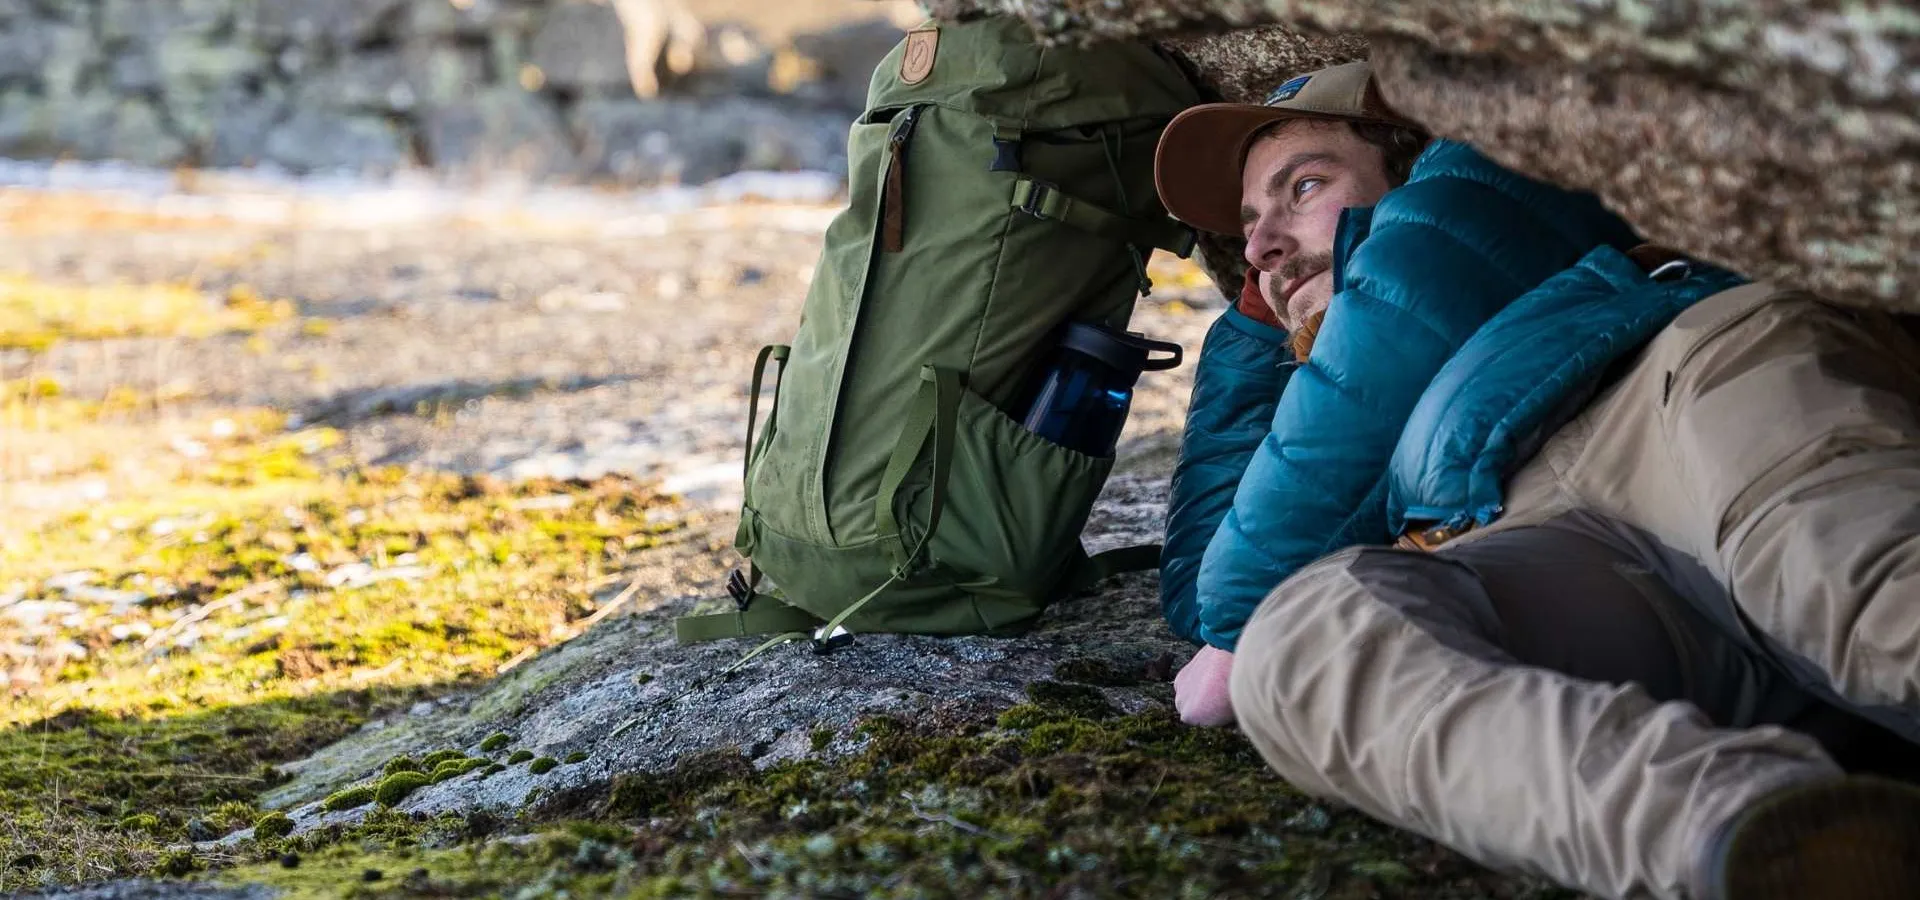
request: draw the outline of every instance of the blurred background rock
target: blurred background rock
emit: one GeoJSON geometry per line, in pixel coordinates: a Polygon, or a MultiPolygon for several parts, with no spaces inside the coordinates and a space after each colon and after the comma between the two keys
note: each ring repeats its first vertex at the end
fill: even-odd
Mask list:
{"type": "Polygon", "coordinates": [[[118,160],[151,166],[273,167],[297,174],[342,171],[370,174],[425,167],[451,176],[521,174],[534,178],[647,184],[702,181],[739,170],[841,170],[846,124],[859,112],[871,68],[921,15],[914,3],[873,0],[57,0],[0,0],[0,156],[30,159],[118,160]]]}

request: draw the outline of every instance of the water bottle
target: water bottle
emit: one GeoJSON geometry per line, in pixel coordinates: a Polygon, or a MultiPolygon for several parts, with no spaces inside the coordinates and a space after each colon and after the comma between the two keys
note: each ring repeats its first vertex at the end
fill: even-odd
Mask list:
{"type": "Polygon", "coordinates": [[[1182,350],[1178,344],[1148,339],[1136,333],[1119,333],[1091,324],[1071,323],[1031,392],[1032,397],[1022,421],[1023,427],[1055,444],[1098,458],[1112,455],[1130,407],[1134,386],[1142,372],[1168,370],[1181,364],[1182,350]],[[1171,355],[1154,358],[1156,352],[1171,355]]]}

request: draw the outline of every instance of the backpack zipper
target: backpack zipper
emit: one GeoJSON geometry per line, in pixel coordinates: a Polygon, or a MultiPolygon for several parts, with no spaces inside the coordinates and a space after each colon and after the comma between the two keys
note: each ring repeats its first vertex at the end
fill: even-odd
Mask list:
{"type": "Polygon", "coordinates": [[[904,162],[906,148],[924,105],[908,106],[901,114],[898,122],[889,136],[889,160],[882,192],[881,252],[900,253],[904,248],[905,235],[904,162]]]}

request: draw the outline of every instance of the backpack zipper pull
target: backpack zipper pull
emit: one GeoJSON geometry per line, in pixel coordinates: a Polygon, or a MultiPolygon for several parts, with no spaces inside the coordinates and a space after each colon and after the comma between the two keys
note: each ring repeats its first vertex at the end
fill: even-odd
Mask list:
{"type": "Polygon", "coordinates": [[[906,148],[921,111],[922,106],[909,106],[901,115],[900,121],[889,137],[889,162],[884,184],[882,201],[881,252],[896,253],[904,249],[904,225],[905,221],[904,196],[904,160],[906,148]]]}

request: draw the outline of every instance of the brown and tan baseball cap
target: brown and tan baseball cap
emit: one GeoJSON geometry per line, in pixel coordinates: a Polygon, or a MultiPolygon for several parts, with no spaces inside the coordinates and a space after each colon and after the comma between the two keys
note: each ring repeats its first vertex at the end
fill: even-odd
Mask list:
{"type": "Polygon", "coordinates": [[[1205,104],[1182,111],[1165,129],[1156,149],[1155,170],[1156,188],[1166,209],[1175,217],[1198,229],[1225,234],[1238,234],[1242,167],[1253,135],[1279,121],[1298,118],[1376,122],[1399,125],[1413,125],[1387,107],[1376,88],[1369,63],[1361,61],[1334,66],[1289,79],[1271,91],[1262,104],[1223,103],[1205,104]]]}

